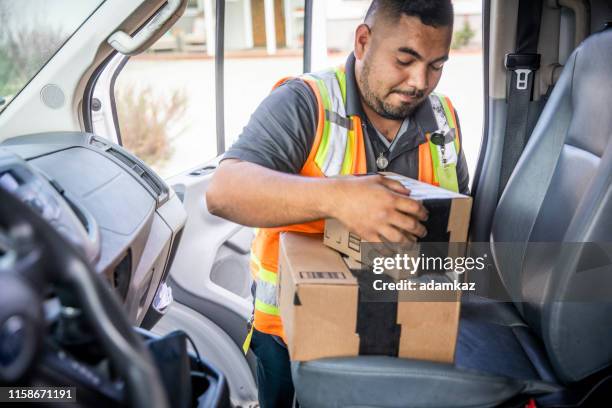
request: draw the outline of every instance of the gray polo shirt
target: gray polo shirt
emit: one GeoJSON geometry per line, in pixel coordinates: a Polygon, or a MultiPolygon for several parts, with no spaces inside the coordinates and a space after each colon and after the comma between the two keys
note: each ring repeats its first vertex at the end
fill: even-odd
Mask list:
{"type": "MultiPolygon", "coordinates": [[[[270,93],[254,112],[239,138],[225,154],[223,159],[237,159],[254,163],[275,170],[289,173],[298,174],[306,161],[314,141],[318,119],[318,111],[316,97],[308,85],[300,79],[292,79],[270,93]]],[[[437,124],[428,100],[425,100],[403,124],[387,156],[389,164],[386,170],[414,178],[418,178],[418,146],[426,141],[425,133],[437,130],[437,124]]],[[[347,115],[359,115],[362,119],[364,130],[367,170],[372,173],[377,172],[375,161],[380,152],[387,152],[388,145],[381,139],[363,111],[354,73],[355,56],[351,54],[346,63],[347,100],[346,105],[347,115]]],[[[457,161],[457,171],[459,191],[469,195],[469,178],[466,160],[462,148],[457,161]]]]}

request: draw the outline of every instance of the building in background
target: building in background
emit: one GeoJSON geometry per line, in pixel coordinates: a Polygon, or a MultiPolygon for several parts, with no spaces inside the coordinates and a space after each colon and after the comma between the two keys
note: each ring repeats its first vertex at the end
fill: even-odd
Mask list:
{"type": "MultiPolygon", "coordinates": [[[[265,50],[268,55],[275,55],[279,49],[298,49],[302,47],[303,39],[304,0],[225,0],[225,48],[228,52],[258,49],[265,50]]],[[[215,0],[190,0],[184,14],[175,26],[168,32],[150,49],[155,52],[164,51],[172,51],[196,53],[205,53],[210,56],[214,55],[215,31],[215,0]]]]}
{"type": "MultiPolygon", "coordinates": [[[[275,55],[281,50],[299,50],[303,46],[304,0],[226,0],[225,27],[225,49],[229,52],[258,50],[270,55],[275,55]]],[[[371,0],[314,0],[313,25],[313,42],[329,52],[346,52],[352,49],[355,28],[363,19],[371,0]]],[[[167,51],[178,52],[201,53],[210,56],[214,55],[215,17],[215,2],[211,0],[190,0],[186,12],[175,27],[163,36],[152,48],[153,52],[167,51]]],[[[481,48],[481,0],[455,0],[455,38],[452,48],[481,48]]]]}
{"type": "MultiPolygon", "coordinates": [[[[363,21],[371,0],[327,0],[326,5],[325,15],[327,34],[327,47],[329,51],[334,51],[345,52],[353,49],[354,35],[355,29],[359,23],[363,21]]],[[[465,33],[467,24],[468,28],[472,33],[467,44],[463,45],[472,48],[480,48],[482,44],[481,40],[482,12],[482,0],[453,0],[455,15],[454,33],[465,33]]]]}

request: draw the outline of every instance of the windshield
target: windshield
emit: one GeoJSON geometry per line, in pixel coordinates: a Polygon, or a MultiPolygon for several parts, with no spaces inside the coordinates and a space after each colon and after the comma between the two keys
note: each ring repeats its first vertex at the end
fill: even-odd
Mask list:
{"type": "Polygon", "coordinates": [[[68,39],[104,0],[21,0],[17,1],[9,0],[0,0],[0,114],[12,100],[46,64],[68,39]]]}

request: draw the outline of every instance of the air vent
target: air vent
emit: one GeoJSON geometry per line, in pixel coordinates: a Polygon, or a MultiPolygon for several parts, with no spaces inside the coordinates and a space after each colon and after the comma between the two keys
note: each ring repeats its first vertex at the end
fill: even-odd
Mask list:
{"type": "Polygon", "coordinates": [[[143,163],[134,157],[129,155],[125,152],[116,147],[107,147],[106,152],[122,163],[135,173],[145,184],[154,197],[157,199],[158,205],[163,204],[168,198],[168,188],[164,182],[150,169],[143,163]]]}
{"type": "Polygon", "coordinates": [[[128,157],[118,150],[112,147],[108,149],[107,148],[107,152],[116,158],[129,167],[133,169],[134,167],[138,167],[135,161],[128,157]]]}
{"type": "Polygon", "coordinates": [[[169,194],[169,190],[164,181],[160,178],[143,162],[120,147],[98,137],[92,136],[89,143],[94,146],[110,155],[128,168],[139,177],[150,192],[156,199],[159,207],[168,199],[169,194]]]}

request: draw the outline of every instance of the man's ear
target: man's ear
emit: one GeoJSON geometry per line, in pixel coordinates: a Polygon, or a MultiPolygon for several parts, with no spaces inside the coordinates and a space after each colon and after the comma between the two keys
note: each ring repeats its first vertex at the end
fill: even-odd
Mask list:
{"type": "Polygon", "coordinates": [[[365,23],[358,26],[356,30],[355,37],[354,52],[356,59],[361,60],[363,58],[371,40],[371,31],[369,26],[365,23]]]}

